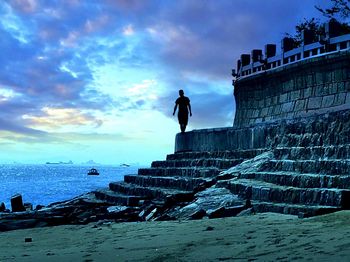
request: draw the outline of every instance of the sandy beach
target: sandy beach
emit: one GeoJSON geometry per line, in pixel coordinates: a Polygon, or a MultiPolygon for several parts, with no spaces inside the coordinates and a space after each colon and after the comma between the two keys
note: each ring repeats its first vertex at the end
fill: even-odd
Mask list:
{"type": "Polygon", "coordinates": [[[29,229],[4,232],[0,233],[0,261],[255,261],[348,261],[350,256],[350,211],[342,211],[328,215],[304,219],[300,219],[294,216],[267,213],[241,217],[187,221],[148,222],[134,223],[95,223],[82,226],[63,226],[29,229]],[[31,238],[33,242],[25,242],[25,238],[31,238]]]}

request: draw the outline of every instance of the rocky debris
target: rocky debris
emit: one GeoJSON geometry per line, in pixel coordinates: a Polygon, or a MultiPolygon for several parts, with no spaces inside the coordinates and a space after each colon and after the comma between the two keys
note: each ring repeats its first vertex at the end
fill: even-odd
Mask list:
{"type": "Polygon", "coordinates": [[[112,207],[103,201],[97,200],[92,192],[75,198],[70,200],[51,204],[48,206],[33,210],[27,210],[19,212],[12,212],[10,213],[0,212],[0,231],[4,231],[34,227],[53,226],[67,224],[85,224],[101,220],[120,221],[140,221],[138,215],[141,209],[130,207],[112,207]]]}
{"type": "Polygon", "coordinates": [[[45,207],[44,205],[37,205],[35,208],[35,210],[39,210],[45,207]]]}
{"type": "Polygon", "coordinates": [[[274,154],[272,151],[268,151],[261,154],[251,159],[245,161],[227,170],[221,172],[217,178],[219,180],[225,180],[237,177],[239,177],[241,173],[245,173],[256,172],[260,170],[263,167],[271,160],[274,158],[274,154]]]}
{"type": "Polygon", "coordinates": [[[23,205],[25,209],[25,210],[30,211],[34,210],[33,209],[33,205],[30,203],[24,203],[23,205]]]}
{"type": "Polygon", "coordinates": [[[220,188],[212,187],[200,192],[195,195],[195,199],[190,203],[182,207],[180,206],[176,206],[165,213],[168,217],[172,217],[174,219],[200,219],[206,216],[210,218],[214,218],[232,216],[236,215],[246,208],[245,202],[243,200],[239,199],[237,195],[232,194],[229,190],[225,188],[220,188]]]}

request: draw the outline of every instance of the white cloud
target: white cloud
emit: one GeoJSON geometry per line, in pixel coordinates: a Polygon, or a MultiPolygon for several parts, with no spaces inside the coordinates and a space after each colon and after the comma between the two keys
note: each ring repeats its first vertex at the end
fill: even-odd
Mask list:
{"type": "Polygon", "coordinates": [[[109,16],[105,15],[101,15],[101,16],[97,18],[92,20],[88,19],[85,24],[84,27],[85,31],[90,33],[93,32],[97,31],[108,23],[109,19],[109,16]]]}
{"type": "Polygon", "coordinates": [[[7,101],[15,97],[15,96],[19,96],[21,94],[19,94],[14,91],[10,89],[4,88],[0,88],[0,102],[3,101],[7,101]]]}
{"type": "Polygon", "coordinates": [[[77,109],[71,108],[61,108],[43,107],[41,111],[42,111],[42,115],[38,116],[26,114],[22,116],[23,119],[29,121],[31,126],[43,130],[47,131],[51,131],[70,132],[74,126],[74,130],[77,130],[77,127],[82,127],[79,131],[83,132],[85,129],[89,130],[89,129],[98,127],[102,124],[102,120],[96,118],[90,114],[77,109]]]}
{"type": "Polygon", "coordinates": [[[77,45],[77,41],[80,35],[79,32],[75,31],[71,31],[73,32],[69,32],[68,36],[60,41],[60,44],[65,47],[76,47],[77,45]]]}
{"type": "Polygon", "coordinates": [[[122,31],[123,33],[123,35],[128,36],[134,35],[135,31],[134,32],[134,28],[132,24],[128,24],[127,26],[123,27],[122,31]]]}
{"type": "Polygon", "coordinates": [[[133,95],[143,95],[153,90],[150,90],[150,87],[152,87],[156,85],[158,83],[154,80],[143,80],[142,83],[139,83],[134,85],[130,88],[128,90],[128,94],[133,95]]]}

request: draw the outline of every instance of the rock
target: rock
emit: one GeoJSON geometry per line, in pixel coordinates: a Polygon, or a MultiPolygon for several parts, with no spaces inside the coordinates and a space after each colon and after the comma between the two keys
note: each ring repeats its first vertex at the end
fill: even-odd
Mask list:
{"type": "Polygon", "coordinates": [[[167,214],[163,214],[159,216],[158,216],[152,220],[157,221],[167,221],[176,220],[176,219],[175,217],[171,217],[171,216],[167,214]]]}
{"type": "Polygon", "coordinates": [[[42,210],[40,209],[45,208],[45,206],[43,205],[37,205],[35,209],[36,210],[42,210]]]}
{"type": "Polygon", "coordinates": [[[32,211],[33,209],[33,205],[30,203],[24,203],[23,205],[26,211],[32,211]]]}
{"type": "Polygon", "coordinates": [[[214,229],[214,227],[210,226],[209,226],[203,231],[213,231],[214,229]]]}
{"type": "Polygon", "coordinates": [[[305,212],[299,212],[298,214],[298,218],[302,218],[300,219],[304,218],[307,218],[313,216],[309,213],[305,212]]]}
{"type": "Polygon", "coordinates": [[[223,178],[228,177],[230,180],[230,175],[232,179],[233,178],[238,177],[240,173],[247,173],[259,171],[268,161],[274,158],[274,155],[272,151],[271,151],[260,154],[252,159],[247,160],[243,162],[242,163],[222,172],[221,172],[219,176],[223,178]]]}
{"type": "Polygon", "coordinates": [[[144,218],[145,216],[146,211],[144,210],[143,210],[139,213],[138,217],[139,215],[139,218],[144,218]]]}
{"type": "Polygon", "coordinates": [[[129,208],[126,206],[111,206],[107,208],[107,212],[110,214],[117,214],[123,212],[129,208]]]}
{"type": "Polygon", "coordinates": [[[195,195],[195,200],[189,204],[183,207],[170,211],[168,215],[177,219],[193,219],[193,217],[200,218],[204,217],[206,215],[213,213],[215,214],[215,211],[220,213],[221,208],[225,208],[222,210],[227,210],[225,214],[226,216],[233,211],[227,208],[232,207],[236,210],[234,207],[240,207],[245,206],[244,202],[236,195],[232,194],[229,190],[225,188],[220,188],[212,187],[200,192],[195,195]]]}
{"type": "Polygon", "coordinates": [[[4,212],[6,209],[5,205],[2,201],[0,204],[0,212],[4,212]]]}
{"type": "Polygon", "coordinates": [[[142,220],[146,220],[146,218],[152,211],[156,209],[156,205],[155,205],[152,203],[148,203],[148,205],[144,206],[142,211],[138,214],[138,217],[142,219],[142,220]]]}
{"type": "Polygon", "coordinates": [[[216,218],[223,217],[224,211],[225,211],[225,207],[221,207],[214,209],[210,210],[209,209],[207,213],[209,218],[216,218]]]}
{"type": "Polygon", "coordinates": [[[32,242],[32,238],[30,237],[26,237],[25,240],[25,242],[32,242]]]}
{"type": "Polygon", "coordinates": [[[20,212],[25,211],[25,208],[23,204],[22,197],[20,194],[16,194],[11,197],[11,204],[12,212],[20,212]]]}
{"type": "Polygon", "coordinates": [[[146,221],[148,221],[154,216],[157,211],[157,208],[154,208],[145,218],[146,221]]]}
{"type": "Polygon", "coordinates": [[[230,217],[235,216],[247,208],[246,207],[245,205],[237,205],[239,206],[225,207],[221,207],[215,210],[208,211],[208,217],[211,218],[215,218],[230,217]]]}
{"type": "Polygon", "coordinates": [[[206,211],[202,209],[198,210],[194,213],[191,215],[190,214],[190,218],[195,220],[197,219],[201,219],[206,215],[206,211]]]}
{"type": "Polygon", "coordinates": [[[228,173],[225,171],[224,171],[217,176],[217,180],[225,180],[232,179],[239,176],[239,174],[237,173],[228,173]]]}
{"type": "Polygon", "coordinates": [[[242,211],[236,215],[237,217],[244,216],[254,215],[255,214],[253,208],[249,208],[247,209],[246,209],[242,211]]]}

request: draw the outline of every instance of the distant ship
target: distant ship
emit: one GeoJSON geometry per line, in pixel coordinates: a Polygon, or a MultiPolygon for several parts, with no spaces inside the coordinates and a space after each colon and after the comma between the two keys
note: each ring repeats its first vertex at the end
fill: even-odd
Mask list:
{"type": "Polygon", "coordinates": [[[47,162],[45,163],[51,165],[66,164],[73,164],[73,162],[71,161],[65,162],[59,161],[61,162],[47,162]]]}
{"type": "Polygon", "coordinates": [[[130,167],[130,165],[128,164],[127,164],[124,163],[119,166],[123,167],[130,167]]]}

